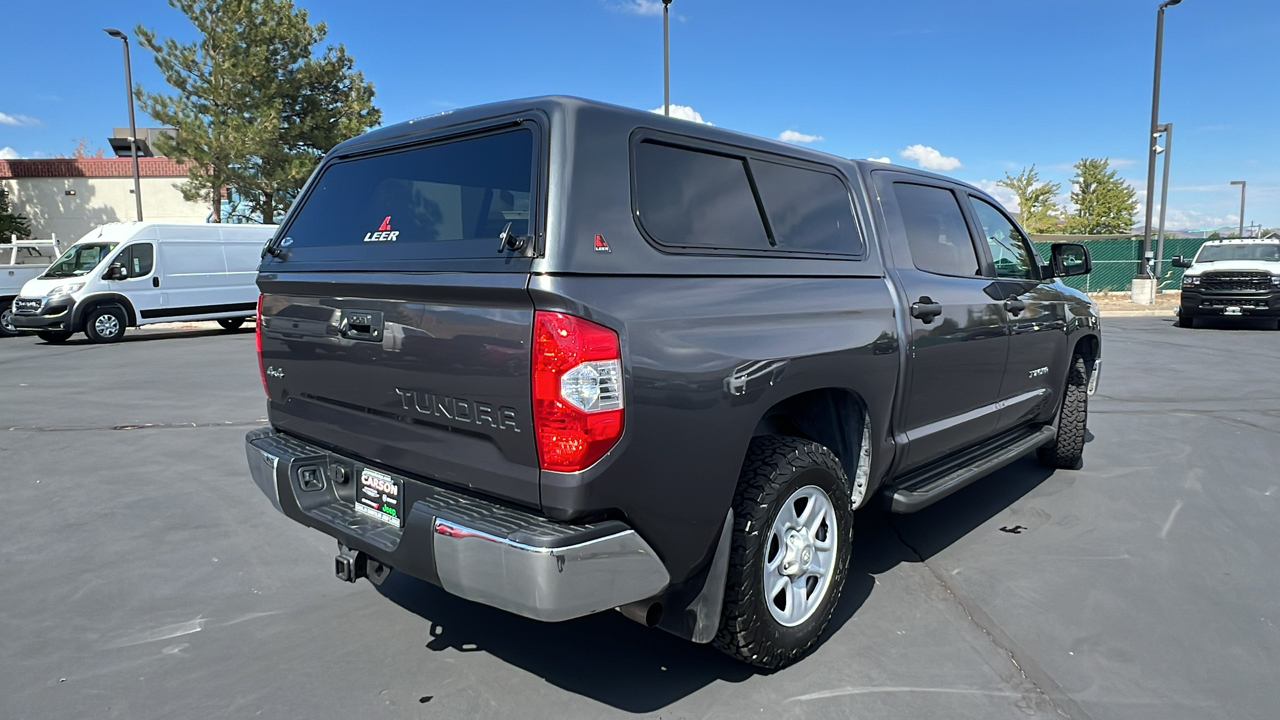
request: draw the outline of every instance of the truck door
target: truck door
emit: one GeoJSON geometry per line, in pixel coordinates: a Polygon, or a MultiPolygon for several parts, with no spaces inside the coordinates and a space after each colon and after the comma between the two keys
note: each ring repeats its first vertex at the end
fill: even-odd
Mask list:
{"type": "Polygon", "coordinates": [[[898,433],[905,433],[907,452],[899,473],[920,467],[954,451],[979,442],[994,433],[999,412],[999,398],[1008,349],[1006,313],[1000,292],[987,277],[955,189],[939,181],[903,174],[880,171],[872,173],[885,216],[897,284],[908,307],[908,381],[898,433]]]}
{"type": "Polygon", "coordinates": [[[1040,277],[1039,262],[1026,236],[1006,214],[985,199],[970,194],[967,199],[990,256],[991,277],[997,282],[1008,318],[1010,333],[1010,347],[1007,366],[1000,392],[1003,407],[997,420],[997,432],[1016,427],[1051,414],[1057,407],[1065,381],[1068,359],[1065,304],[1058,290],[1040,277]]]}
{"type": "Polygon", "coordinates": [[[140,320],[161,306],[161,291],[156,288],[155,245],[147,240],[127,245],[111,262],[120,264],[128,273],[127,279],[108,281],[108,288],[125,296],[134,307],[140,320]]]}

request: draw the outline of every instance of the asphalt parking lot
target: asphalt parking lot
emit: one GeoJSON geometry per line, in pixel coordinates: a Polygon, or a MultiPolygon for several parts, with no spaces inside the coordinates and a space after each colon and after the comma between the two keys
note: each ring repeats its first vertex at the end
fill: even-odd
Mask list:
{"type": "Polygon", "coordinates": [[[854,566],[828,637],[814,656],[770,676],[610,612],[557,625],[540,624],[453,598],[426,584],[394,574],[382,588],[332,578],[333,541],[279,516],[248,478],[241,438],[265,417],[251,331],[135,331],[117,346],[47,345],[30,338],[0,339],[0,573],[0,718],[603,718],[1028,718],[1271,718],[1280,710],[1280,330],[1223,328],[1176,329],[1167,318],[1115,318],[1105,322],[1103,379],[1092,405],[1084,469],[1052,472],[1027,458],[917,515],[891,518],[865,511],[859,516],[854,566]]]}

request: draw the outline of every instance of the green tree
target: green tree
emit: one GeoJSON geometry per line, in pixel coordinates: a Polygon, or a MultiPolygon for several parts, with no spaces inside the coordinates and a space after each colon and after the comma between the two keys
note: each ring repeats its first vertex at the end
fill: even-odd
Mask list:
{"type": "Polygon", "coordinates": [[[1099,235],[1112,234],[1127,234],[1132,232],[1133,218],[1138,206],[1135,190],[1117,176],[1117,171],[1109,169],[1109,160],[1085,158],[1075,164],[1076,174],[1072,180],[1071,200],[1076,206],[1076,212],[1067,219],[1065,231],[1069,234],[1099,235]]]}
{"type": "Polygon", "coordinates": [[[24,239],[30,237],[31,232],[28,217],[12,213],[8,192],[0,187],[0,241],[9,242],[14,235],[24,239]]]}
{"type": "Polygon", "coordinates": [[[1017,177],[1006,173],[1004,180],[998,181],[998,185],[1011,190],[1016,196],[1019,206],[1019,222],[1028,233],[1048,233],[1056,230],[1061,209],[1054,199],[1061,187],[1059,183],[1041,182],[1033,164],[1030,168],[1024,168],[1017,177]]]}
{"type": "Polygon", "coordinates": [[[155,62],[176,94],[146,93],[139,87],[136,93],[145,110],[155,119],[178,130],[176,140],[161,138],[157,143],[162,153],[194,164],[182,191],[189,199],[209,201],[218,217],[224,188],[233,188],[246,203],[248,212],[271,224],[288,206],[320,159],[333,145],[379,123],[382,113],[373,106],[374,88],[357,70],[342,44],[316,51],[327,35],[325,23],[310,24],[306,11],[295,7],[291,0],[169,0],[170,5],[185,13],[202,37],[197,42],[184,44],[157,37],[155,32],[139,26],[136,30],[140,43],[155,53],[155,62]]]}

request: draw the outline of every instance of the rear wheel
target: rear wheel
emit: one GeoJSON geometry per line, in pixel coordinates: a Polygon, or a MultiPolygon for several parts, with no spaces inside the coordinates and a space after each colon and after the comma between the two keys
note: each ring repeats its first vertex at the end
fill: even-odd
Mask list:
{"type": "Polygon", "coordinates": [[[114,306],[94,308],[88,315],[86,322],[85,334],[92,343],[107,343],[116,342],[123,338],[125,331],[126,318],[122,309],[114,306]]]}
{"type": "Polygon", "coordinates": [[[71,333],[51,331],[41,331],[37,333],[37,337],[47,343],[52,344],[59,344],[64,342],[71,337],[71,333]]]}
{"type": "Polygon", "coordinates": [[[7,306],[0,310],[0,336],[9,337],[18,335],[19,333],[12,322],[12,311],[11,307],[7,306]]]}
{"type": "Polygon", "coordinates": [[[830,618],[845,583],[853,533],[853,515],[847,477],[838,459],[829,449],[817,443],[797,438],[773,436],[752,439],[734,499],[734,529],[721,625],[714,642],[719,649],[752,665],[776,670],[809,654],[830,618]]]}
{"type": "Polygon", "coordinates": [[[218,324],[225,330],[230,331],[234,331],[238,329],[246,322],[246,318],[226,318],[217,320],[218,324]]]}
{"type": "Polygon", "coordinates": [[[1082,464],[1087,422],[1088,376],[1084,358],[1077,355],[1072,359],[1058,421],[1057,433],[1053,442],[1038,449],[1037,454],[1040,461],[1051,468],[1078,469],[1082,464]]]}

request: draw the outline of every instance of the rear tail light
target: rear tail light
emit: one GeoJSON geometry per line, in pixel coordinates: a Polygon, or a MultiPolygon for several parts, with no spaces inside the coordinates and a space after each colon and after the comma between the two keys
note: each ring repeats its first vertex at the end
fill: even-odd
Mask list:
{"type": "Polygon", "coordinates": [[[262,327],[263,323],[262,310],[263,296],[260,294],[257,302],[255,336],[256,349],[261,379],[264,391],[269,396],[269,392],[267,385],[265,369],[262,352],[262,327]]]}
{"type": "Polygon", "coordinates": [[[574,472],[587,468],[606,454],[619,441],[624,425],[624,407],[619,336],[610,329],[580,318],[560,313],[537,311],[534,324],[532,369],[534,426],[540,464],[543,470],[574,472]]]}

